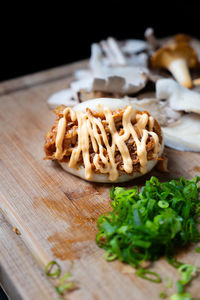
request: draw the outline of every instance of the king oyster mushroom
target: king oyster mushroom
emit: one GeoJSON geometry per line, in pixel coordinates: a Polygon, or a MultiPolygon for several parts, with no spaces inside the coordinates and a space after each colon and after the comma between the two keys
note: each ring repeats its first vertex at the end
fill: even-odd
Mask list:
{"type": "Polygon", "coordinates": [[[165,99],[168,106],[173,111],[191,112],[180,116],[177,121],[162,127],[165,139],[165,144],[170,147],[178,150],[185,151],[193,151],[200,152],[200,94],[195,91],[189,90],[185,88],[175,81],[171,79],[162,79],[157,81],[156,86],[156,94],[158,101],[161,99],[165,99]]]}
{"type": "Polygon", "coordinates": [[[189,151],[200,152],[200,117],[198,114],[190,113],[191,114],[186,114],[182,116],[179,120],[173,123],[166,127],[163,127],[162,130],[164,135],[165,141],[165,145],[172,148],[182,151],[189,151]]]}
{"type": "Polygon", "coordinates": [[[185,87],[190,88],[192,87],[192,81],[190,73],[188,68],[194,68],[198,63],[198,57],[196,52],[185,39],[180,40],[175,38],[170,42],[159,48],[152,56],[150,61],[152,68],[164,68],[171,72],[174,77],[179,83],[185,87]]]}
{"type": "Polygon", "coordinates": [[[75,101],[79,100],[84,101],[92,98],[101,97],[117,97],[136,93],[145,87],[148,79],[147,75],[149,70],[144,66],[148,58],[141,55],[138,62],[137,60],[134,65],[130,65],[119,45],[113,38],[108,38],[107,41],[103,41],[99,44],[93,44],[91,48],[90,70],[80,70],[75,73],[76,80],[71,83],[70,88],[61,92],[54,94],[48,101],[49,105],[53,108],[57,105],[66,104],[69,106],[75,101]]]}
{"type": "Polygon", "coordinates": [[[137,92],[142,89],[146,85],[148,72],[147,68],[141,67],[118,64],[114,65],[107,65],[103,64],[103,54],[101,49],[98,44],[92,44],[92,53],[90,61],[90,66],[94,76],[92,90],[99,91],[114,93],[119,93],[122,95],[126,95],[133,94],[137,92]]]}
{"type": "Polygon", "coordinates": [[[176,121],[181,117],[182,113],[180,112],[175,111],[169,107],[167,101],[164,102],[159,100],[155,98],[144,98],[140,100],[136,98],[128,98],[131,103],[133,104],[136,109],[141,110],[141,109],[147,111],[158,121],[161,126],[167,126],[172,123],[176,121]]]}
{"type": "Polygon", "coordinates": [[[185,88],[178,83],[172,79],[161,79],[157,81],[156,86],[156,97],[159,99],[165,99],[169,101],[169,106],[174,110],[179,111],[192,112],[200,114],[200,94],[195,91],[185,88]]]}

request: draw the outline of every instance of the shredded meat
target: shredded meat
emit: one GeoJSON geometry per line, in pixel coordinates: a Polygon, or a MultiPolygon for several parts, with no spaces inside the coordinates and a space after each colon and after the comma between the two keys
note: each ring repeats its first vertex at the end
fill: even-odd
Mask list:
{"type": "MultiPolygon", "coordinates": [[[[63,148],[64,154],[62,162],[68,162],[70,158],[73,149],[77,146],[78,142],[78,125],[77,121],[73,122],[70,117],[70,114],[66,115],[67,125],[65,134],[63,142],[63,148]]],[[[54,111],[56,115],[56,120],[50,132],[46,133],[44,148],[46,155],[45,159],[55,159],[55,154],[56,148],[55,143],[56,139],[57,129],[59,119],[63,117],[63,111],[65,108],[65,106],[60,106],[54,111]]],[[[133,172],[136,172],[140,170],[140,164],[139,159],[137,153],[137,148],[134,140],[131,135],[126,142],[130,155],[133,162],[133,172]]],[[[116,129],[121,136],[124,132],[122,124],[122,118],[124,110],[112,111],[116,129]]],[[[104,113],[95,112],[88,109],[93,116],[99,119],[102,123],[105,129],[110,146],[112,142],[112,138],[107,122],[106,124],[104,113]]],[[[149,135],[146,144],[147,156],[148,160],[154,159],[154,140],[149,133],[149,135]]],[[[115,156],[115,161],[117,164],[117,168],[120,173],[124,173],[123,162],[122,157],[118,149],[116,149],[115,156]]],[[[162,142],[161,129],[157,121],[155,119],[153,131],[158,135],[160,144],[162,142]]],[[[90,140],[89,152],[93,171],[98,172],[95,167],[93,163],[93,159],[95,154],[90,140]]],[[[142,138],[141,133],[137,127],[134,128],[140,140],[142,138]]],[[[80,155],[78,163],[83,165],[82,155],[80,155]]],[[[149,130],[149,126],[147,123],[146,129],[149,130]]],[[[141,114],[145,113],[137,111],[137,113],[141,114]]],[[[107,155],[106,147],[104,155],[107,155]]],[[[99,163],[103,166],[102,162],[99,163]]],[[[102,143],[103,145],[103,138],[102,143]]]]}

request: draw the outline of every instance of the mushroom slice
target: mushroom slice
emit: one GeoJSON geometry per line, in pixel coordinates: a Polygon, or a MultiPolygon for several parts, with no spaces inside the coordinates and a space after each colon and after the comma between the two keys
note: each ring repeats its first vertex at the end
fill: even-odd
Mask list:
{"type": "Polygon", "coordinates": [[[158,49],[153,55],[151,58],[151,66],[154,68],[165,68],[171,72],[174,77],[179,83],[185,87],[190,88],[192,87],[192,80],[190,75],[189,68],[192,68],[196,66],[198,62],[198,59],[196,51],[187,43],[185,42],[175,42],[171,44],[170,44],[158,49]]]}
{"type": "Polygon", "coordinates": [[[139,100],[135,98],[133,98],[130,100],[136,109],[140,110],[142,109],[148,111],[154,117],[157,119],[161,126],[166,126],[171,123],[177,120],[181,117],[181,113],[173,111],[168,105],[167,102],[159,101],[160,100],[154,98],[146,99],[139,100]]]}
{"type": "Polygon", "coordinates": [[[117,42],[114,38],[110,37],[105,41],[101,41],[100,44],[103,50],[110,61],[111,65],[126,65],[126,60],[117,42]]]}
{"type": "Polygon", "coordinates": [[[102,63],[102,54],[100,46],[96,44],[92,44],[92,55],[90,61],[90,65],[93,72],[94,79],[93,84],[92,90],[99,91],[114,93],[119,93],[123,95],[126,95],[138,92],[140,90],[146,85],[147,79],[148,70],[143,67],[129,66],[107,66],[102,63]]]}
{"type": "Polygon", "coordinates": [[[190,113],[192,114],[186,114],[182,116],[179,120],[167,127],[163,127],[162,130],[164,134],[165,141],[165,145],[178,150],[183,151],[189,151],[200,152],[200,116],[196,114],[190,113]]]}
{"type": "Polygon", "coordinates": [[[73,90],[69,89],[64,89],[66,90],[62,90],[55,93],[48,99],[48,105],[53,109],[61,105],[65,105],[71,107],[72,107],[80,102],[79,101],[77,97],[77,95],[73,90]]]}
{"type": "Polygon", "coordinates": [[[147,48],[147,42],[142,40],[134,39],[129,39],[127,40],[126,40],[122,42],[124,44],[121,47],[122,52],[125,54],[126,54],[130,55],[139,53],[146,50],[147,48]]]}
{"type": "Polygon", "coordinates": [[[147,68],[148,64],[148,55],[145,53],[140,53],[138,54],[133,54],[128,57],[127,58],[127,65],[134,66],[143,67],[147,68]]]}
{"type": "Polygon", "coordinates": [[[172,79],[161,79],[157,81],[156,86],[156,97],[159,99],[165,99],[169,100],[169,106],[174,110],[179,111],[192,112],[200,114],[200,94],[196,92],[183,87],[172,79]]]}

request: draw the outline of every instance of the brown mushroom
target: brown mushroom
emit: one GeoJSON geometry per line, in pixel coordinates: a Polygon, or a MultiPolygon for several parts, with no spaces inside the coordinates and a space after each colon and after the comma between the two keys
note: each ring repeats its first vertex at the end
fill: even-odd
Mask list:
{"type": "Polygon", "coordinates": [[[176,43],[184,42],[189,43],[190,42],[192,38],[188,35],[180,33],[178,34],[176,34],[173,38],[176,43]]]}
{"type": "Polygon", "coordinates": [[[198,59],[196,51],[187,43],[185,42],[174,42],[174,43],[164,46],[156,51],[151,58],[151,66],[154,68],[165,68],[169,70],[177,81],[182,85],[187,88],[191,88],[192,86],[192,80],[190,75],[189,68],[192,68],[196,66],[198,62],[198,59]]]}

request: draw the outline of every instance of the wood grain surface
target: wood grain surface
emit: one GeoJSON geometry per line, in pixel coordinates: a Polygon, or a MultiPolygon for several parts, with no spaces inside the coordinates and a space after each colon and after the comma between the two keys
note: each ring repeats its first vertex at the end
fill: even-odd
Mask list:
{"type": "MultiPolygon", "coordinates": [[[[0,261],[2,269],[6,268],[5,260],[10,256],[11,266],[7,268],[7,275],[20,299],[55,299],[53,284],[41,273],[46,264],[53,259],[57,260],[61,266],[63,273],[69,266],[72,259],[74,261],[73,274],[78,283],[80,288],[67,295],[67,299],[99,300],[106,299],[159,299],[158,293],[166,289],[164,286],[168,277],[177,280],[177,272],[162,259],[157,262],[152,266],[152,270],[156,270],[163,278],[163,284],[156,284],[140,279],[125,265],[117,261],[107,263],[103,258],[104,251],[96,246],[95,239],[97,230],[96,221],[99,215],[110,209],[109,191],[110,185],[89,183],[64,172],[57,163],[43,160],[44,154],[43,149],[44,135],[51,127],[54,117],[47,105],[46,100],[53,93],[68,86],[73,77],[73,73],[76,69],[83,68],[87,65],[86,61],[6,82],[0,84],[0,135],[1,139],[0,148],[0,207],[4,215],[3,219],[4,229],[0,229],[1,248],[0,261]],[[31,283],[32,292],[28,293],[28,282],[24,278],[24,288],[22,282],[26,271],[29,278],[36,278],[31,283]],[[12,239],[13,234],[10,230],[11,227],[16,227],[22,234],[12,239]],[[25,247],[24,253],[17,248],[19,240],[25,247]],[[20,278],[21,285],[16,282],[16,278],[20,278]],[[34,258],[36,263],[31,262],[31,254],[34,258]],[[10,225],[6,224],[5,217],[10,225]],[[21,272],[21,277],[16,275],[21,272]],[[23,269],[25,263],[27,268],[23,269]]],[[[169,158],[169,173],[165,174],[154,171],[138,180],[133,181],[123,185],[129,187],[136,184],[141,185],[152,175],[156,175],[162,180],[183,176],[190,178],[195,175],[200,175],[200,154],[187,152],[181,152],[166,148],[166,152],[169,158]]],[[[191,247],[181,253],[179,258],[188,263],[198,264],[199,256],[191,247]]],[[[197,280],[189,287],[195,297],[200,296],[200,287],[197,280]]],[[[167,292],[172,293],[175,287],[167,292]]]]}

